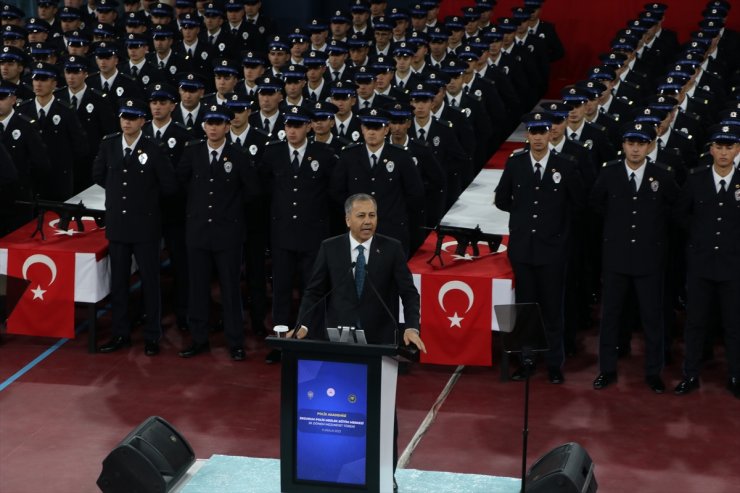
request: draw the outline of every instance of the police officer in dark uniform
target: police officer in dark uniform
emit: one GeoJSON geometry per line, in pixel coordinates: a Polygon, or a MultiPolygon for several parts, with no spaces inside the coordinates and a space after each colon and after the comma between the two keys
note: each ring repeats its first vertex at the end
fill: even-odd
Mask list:
{"type": "Polygon", "coordinates": [[[5,45],[0,51],[0,65],[5,65],[2,78],[7,81],[16,85],[15,95],[18,101],[23,101],[34,97],[33,89],[23,81],[24,72],[29,62],[28,58],[24,52],[18,47],[5,45]]]}
{"type": "Polygon", "coordinates": [[[88,147],[86,135],[74,110],[54,98],[54,91],[57,86],[58,71],[55,66],[40,61],[32,69],[33,86],[36,97],[18,106],[18,112],[24,114],[33,120],[35,125],[53,157],[51,169],[41,187],[41,196],[51,200],[66,200],[74,194],[74,162],[85,157],[88,147]]]}
{"type": "Polygon", "coordinates": [[[189,319],[192,344],[178,353],[181,357],[189,358],[209,350],[208,333],[211,269],[213,263],[219,280],[224,311],[224,329],[232,361],[245,360],[243,318],[240,291],[240,269],[245,228],[244,200],[254,200],[259,194],[259,187],[255,178],[254,170],[242,149],[226,140],[232,117],[231,111],[224,105],[212,105],[204,110],[204,130],[208,139],[188,142],[177,169],[178,178],[187,188],[186,238],[190,278],[189,319]]]}
{"type": "Polygon", "coordinates": [[[135,79],[128,75],[120,72],[117,68],[119,61],[119,48],[110,42],[100,42],[94,49],[95,61],[98,66],[99,72],[90,75],[86,81],[87,85],[104,93],[110,98],[114,107],[118,106],[121,100],[130,98],[137,99],[142,99],[142,91],[135,79]]]}
{"type": "Polygon", "coordinates": [[[707,321],[712,319],[712,311],[719,309],[724,335],[728,373],[727,388],[736,398],[740,398],[740,302],[740,205],[740,170],[734,168],[733,160],[740,150],[740,137],[736,127],[721,124],[710,129],[711,153],[714,159],[711,166],[696,168],[689,175],[676,207],[676,216],[688,232],[687,307],[687,318],[684,335],[686,350],[683,368],[683,380],[675,387],[675,393],[681,396],[700,387],[700,368],[707,328],[707,321]]]}
{"type": "Polygon", "coordinates": [[[190,67],[187,69],[197,73],[207,82],[208,91],[212,90],[212,62],[218,55],[213,46],[198,38],[201,28],[201,21],[198,14],[188,13],[180,17],[179,22],[182,36],[182,40],[178,42],[174,48],[175,52],[183,57],[190,67]]]}
{"type": "Polygon", "coordinates": [[[57,89],[54,96],[72,108],[76,113],[82,127],[85,131],[89,148],[86,156],[74,162],[74,184],[73,191],[76,193],[89,187],[92,183],[92,162],[97,155],[100,143],[105,135],[115,132],[119,126],[109,98],[103,93],[86,85],[89,63],[88,59],[82,56],[72,55],[64,61],[64,76],[68,87],[57,89]]]}
{"type": "Polygon", "coordinates": [[[204,106],[201,102],[203,96],[205,85],[203,78],[198,74],[194,72],[189,72],[178,74],[178,89],[180,100],[172,114],[172,119],[184,125],[194,139],[204,136],[202,126],[204,111],[204,106]]]}
{"type": "MultiPolygon", "coordinates": [[[[181,186],[175,193],[162,198],[162,234],[169,256],[173,279],[174,300],[173,304],[177,326],[183,330],[187,329],[188,297],[188,273],[187,252],[185,242],[185,218],[186,196],[185,191],[181,186]]],[[[144,135],[161,144],[172,163],[179,163],[185,144],[192,139],[190,132],[180,123],[173,120],[172,115],[177,103],[177,92],[175,88],[162,82],[151,86],[149,92],[149,110],[153,120],[146,123],[142,129],[144,135]]]]}
{"type": "Polygon", "coordinates": [[[356,86],[352,81],[340,81],[332,82],[330,93],[330,100],[338,109],[335,115],[335,123],[332,132],[337,139],[345,145],[361,141],[362,136],[360,120],[353,111],[357,97],[356,86]]]}
{"type": "Polygon", "coordinates": [[[177,182],[173,167],[163,147],[141,133],[147,111],[145,102],[128,99],[123,101],[119,112],[121,132],[108,135],[104,138],[93,166],[93,180],[106,189],[106,235],[108,239],[111,271],[112,339],[99,347],[99,351],[106,353],[116,351],[131,344],[130,334],[131,329],[127,315],[132,254],[136,260],[142,284],[142,289],[147,320],[144,330],[145,354],[150,357],[158,354],[161,335],[160,316],[160,265],[159,258],[161,234],[160,197],[176,192],[177,182]]]}
{"type": "MultiPolygon", "coordinates": [[[[551,123],[547,113],[539,112],[525,115],[523,120],[527,128],[527,138],[530,144],[530,151],[516,151],[508,160],[495,193],[495,207],[510,213],[509,225],[510,235],[508,254],[515,275],[517,290],[517,302],[539,302],[542,313],[549,349],[545,357],[549,382],[556,384],[564,383],[562,368],[564,360],[563,337],[563,300],[568,249],[570,245],[572,214],[584,205],[584,188],[575,163],[550,151],[548,146],[551,123]]],[[[524,366],[511,375],[513,380],[526,379],[528,369],[524,366]]]]}
{"type": "Polygon", "coordinates": [[[186,71],[189,65],[184,58],[173,50],[173,45],[175,36],[173,29],[176,25],[169,25],[157,25],[152,27],[151,32],[154,48],[154,50],[146,55],[147,60],[161,72],[160,76],[169,83],[175,85],[177,84],[176,74],[186,71]]]}
{"type": "Polygon", "coordinates": [[[602,311],[599,346],[599,374],[593,383],[594,389],[602,389],[617,381],[618,334],[621,316],[626,296],[631,285],[636,292],[640,316],[645,336],[645,382],[657,394],[663,393],[666,387],[660,376],[664,361],[663,287],[670,212],[679,190],[670,168],[646,159],[650,144],[655,138],[655,126],[647,122],[636,122],[626,126],[623,132],[623,160],[611,161],[604,166],[591,192],[590,203],[603,217],[603,280],[602,311]]]}
{"type": "Polygon", "coordinates": [[[337,200],[343,200],[356,193],[366,193],[375,197],[378,204],[378,216],[384,218],[380,227],[382,234],[395,238],[400,241],[407,256],[409,251],[409,210],[421,208],[424,197],[424,188],[420,173],[407,150],[384,141],[388,133],[388,115],[384,110],[373,108],[360,112],[361,129],[363,134],[364,144],[358,143],[346,147],[339,156],[339,161],[335,169],[332,186],[337,200]]]}
{"type": "Polygon", "coordinates": [[[574,87],[566,88],[561,91],[563,101],[573,106],[573,109],[567,119],[566,137],[574,140],[578,140],[586,144],[592,152],[593,161],[597,168],[616,157],[616,152],[611,143],[604,127],[587,121],[585,118],[585,105],[588,101],[589,95],[585,90],[574,87]]]}
{"type": "Polygon", "coordinates": [[[256,128],[260,128],[272,138],[277,138],[282,140],[284,136],[284,120],[283,115],[280,111],[280,103],[283,98],[283,92],[284,84],[281,79],[271,76],[259,78],[257,82],[258,87],[257,96],[260,110],[251,113],[249,123],[256,128]]]}
{"type": "Polygon", "coordinates": [[[270,197],[271,246],[273,273],[273,323],[277,325],[289,325],[293,282],[297,274],[300,279],[301,291],[310,278],[312,267],[321,242],[330,236],[330,211],[340,206],[332,200],[330,193],[331,178],[335,168],[337,159],[331,147],[325,144],[308,141],[307,136],[310,128],[311,112],[303,107],[292,106],[285,113],[286,141],[275,141],[268,145],[262,157],[259,169],[265,188],[270,197]]]}
{"type": "Polygon", "coordinates": [[[120,64],[118,68],[120,72],[129,76],[137,82],[142,93],[145,87],[151,84],[159,82],[164,82],[167,78],[163,72],[158,69],[146,56],[148,52],[149,37],[142,34],[129,33],[124,39],[124,43],[128,56],[128,60],[120,64]]]}

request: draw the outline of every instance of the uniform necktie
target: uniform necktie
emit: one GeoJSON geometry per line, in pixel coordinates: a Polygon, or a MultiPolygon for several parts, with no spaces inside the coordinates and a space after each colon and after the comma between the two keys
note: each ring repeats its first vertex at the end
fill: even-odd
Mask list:
{"type": "Polygon", "coordinates": [[[362,245],[358,245],[356,249],[358,253],[355,268],[355,282],[358,298],[361,297],[362,292],[364,284],[366,273],[366,260],[364,254],[365,247],[362,245]]]}
{"type": "Polygon", "coordinates": [[[571,140],[577,140],[578,134],[576,132],[572,132],[569,136],[571,140]]]}
{"type": "Polygon", "coordinates": [[[45,110],[41,109],[40,109],[38,113],[38,120],[39,124],[43,124],[45,120],[46,114],[45,110]]]}
{"type": "Polygon", "coordinates": [[[103,84],[103,91],[107,93],[110,91],[110,86],[107,80],[103,84]]]}
{"type": "Polygon", "coordinates": [[[450,105],[453,107],[458,107],[458,103],[456,98],[452,98],[450,101],[450,105]]]}
{"type": "Polygon", "coordinates": [[[241,141],[240,137],[236,137],[235,142],[235,143],[237,146],[241,146],[241,141]]]}
{"type": "Polygon", "coordinates": [[[340,75],[339,71],[332,71],[333,81],[337,81],[339,79],[339,75],[340,75]]]}
{"type": "Polygon", "coordinates": [[[364,101],[363,103],[363,107],[366,109],[370,107],[370,102],[368,101],[364,101]]]}
{"type": "Polygon", "coordinates": [[[162,71],[165,67],[165,63],[163,61],[159,61],[159,67],[162,71]]]}
{"type": "Polygon", "coordinates": [[[293,171],[297,173],[299,171],[300,163],[299,158],[299,154],[298,150],[293,150],[293,157],[291,163],[291,164],[293,171]]]}
{"type": "Polygon", "coordinates": [[[157,140],[161,140],[162,134],[161,130],[157,130],[155,136],[157,140]]]}
{"type": "Polygon", "coordinates": [[[270,122],[268,118],[265,118],[263,124],[264,122],[264,130],[269,133],[270,131],[270,122]]]}
{"type": "Polygon", "coordinates": [[[541,168],[542,168],[541,164],[538,162],[536,162],[535,165],[534,177],[536,182],[540,182],[542,178],[541,168]]]}
{"type": "Polygon", "coordinates": [[[193,52],[192,48],[188,48],[187,51],[188,57],[192,57],[193,56],[193,52]]]}
{"type": "Polygon", "coordinates": [[[131,66],[131,72],[134,77],[137,77],[139,72],[139,71],[138,67],[134,65],[135,66],[131,66]]]}
{"type": "Polygon", "coordinates": [[[371,154],[372,163],[371,164],[371,169],[375,169],[375,168],[377,165],[377,159],[378,159],[376,154],[371,154]]]}
{"type": "Polygon", "coordinates": [[[132,153],[132,149],[128,147],[127,146],[124,150],[124,161],[128,161],[130,158],[132,153]]]}
{"type": "Polygon", "coordinates": [[[344,136],[345,134],[345,127],[344,123],[340,123],[339,128],[339,135],[344,136]]]}
{"type": "Polygon", "coordinates": [[[72,95],[71,99],[71,103],[74,108],[77,109],[78,109],[78,99],[76,95],[72,95]]]}
{"type": "Polygon", "coordinates": [[[469,85],[465,85],[463,90],[465,94],[469,94],[470,88],[470,86],[469,85]]]}
{"type": "Polygon", "coordinates": [[[217,160],[218,153],[216,150],[212,150],[214,151],[211,151],[211,157],[212,155],[211,164],[212,166],[217,164],[218,158],[217,160]]]}
{"type": "Polygon", "coordinates": [[[421,128],[420,128],[418,132],[418,138],[423,141],[426,141],[426,134],[425,129],[421,128]]]}
{"type": "Polygon", "coordinates": [[[194,122],[192,113],[188,113],[186,121],[186,126],[189,128],[194,126],[194,122]]]}
{"type": "Polygon", "coordinates": [[[234,36],[238,36],[238,29],[232,29],[231,32],[232,35],[234,36]]]}
{"type": "Polygon", "coordinates": [[[208,39],[209,44],[214,45],[215,43],[215,37],[214,35],[210,35],[209,34],[208,39]]]}
{"type": "Polygon", "coordinates": [[[637,188],[636,177],[634,172],[631,172],[630,175],[630,183],[633,194],[636,194],[637,192],[637,188]]]}
{"type": "Polygon", "coordinates": [[[397,85],[398,88],[402,90],[403,88],[404,90],[404,81],[399,81],[397,85]]]}
{"type": "Polygon", "coordinates": [[[658,138],[657,141],[659,149],[663,149],[665,144],[662,138],[658,138]]]}
{"type": "Polygon", "coordinates": [[[722,178],[719,182],[720,186],[719,193],[717,194],[722,195],[727,191],[726,185],[726,181],[723,179],[722,178]]]}
{"type": "Polygon", "coordinates": [[[1,121],[0,124],[0,137],[1,139],[4,132],[4,125],[1,121]]]}
{"type": "Polygon", "coordinates": [[[309,92],[309,99],[312,101],[316,101],[317,99],[316,93],[314,92],[309,92]]]}

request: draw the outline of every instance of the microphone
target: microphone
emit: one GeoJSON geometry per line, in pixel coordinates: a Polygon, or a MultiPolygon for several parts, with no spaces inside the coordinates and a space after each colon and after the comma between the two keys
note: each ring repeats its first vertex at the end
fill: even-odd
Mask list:
{"type": "Polygon", "coordinates": [[[390,309],[385,302],[383,298],[379,293],[370,276],[366,265],[366,281],[368,281],[372,290],[380,302],[385,311],[389,316],[394,323],[395,327],[394,332],[394,341],[397,348],[401,345],[399,339],[399,332],[398,327],[399,325],[396,317],[390,309]]]}
{"type": "MultiPolygon", "coordinates": [[[[329,296],[338,286],[342,284],[347,275],[351,273],[356,266],[356,262],[352,262],[349,268],[345,273],[342,279],[333,286],[324,294],[312,305],[303,313],[304,317],[310,313],[321,303],[326,300],[329,296]]],[[[294,328],[292,334],[292,338],[297,338],[298,331],[302,324],[302,320],[297,320],[294,328]]]]}

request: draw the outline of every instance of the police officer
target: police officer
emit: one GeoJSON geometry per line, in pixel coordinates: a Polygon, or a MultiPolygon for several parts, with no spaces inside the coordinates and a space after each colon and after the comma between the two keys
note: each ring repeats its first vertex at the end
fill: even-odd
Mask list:
{"type": "Polygon", "coordinates": [[[86,136],[75,111],[55,99],[54,92],[57,86],[58,73],[56,67],[48,63],[38,62],[32,69],[33,86],[36,97],[18,106],[19,112],[34,120],[35,125],[54,158],[50,171],[41,187],[42,197],[52,200],[66,200],[74,194],[74,162],[86,157],[88,146],[86,136]]]}
{"type": "Polygon", "coordinates": [[[283,92],[284,84],[281,79],[271,76],[265,76],[257,80],[258,89],[257,96],[260,110],[252,113],[249,121],[251,125],[260,128],[272,138],[276,137],[280,139],[284,138],[284,122],[283,115],[280,111],[280,104],[283,98],[283,92]]]}
{"type": "Polygon", "coordinates": [[[209,91],[212,87],[211,78],[212,61],[218,56],[213,46],[198,38],[201,28],[201,21],[197,13],[187,13],[180,17],[179,22],[182,38],[173,49],[178,54],[183,57],[188,65],[188,69],[200,75],[207,83],[209,91]]]}
{"type": "Polygon", "coordinates": [[[378,204],[378,216],[384,218],[380,226],[381,233],[395,238],[401,242],[407,255],[409,251],[409,210],[420,208],[424,197],[424,187],[420,174],[407,150],[384,141],[389,131],[387,114],[384,110],[372,108],[359,113],[364,142],[347,146],[340,155],[334,174],[332,187],[335,191],[337,200],[342,201],[356,193],[366,193],[375,197],[378,204]]]}
{"type": "Polygon", "coordinates": [[[187,188],[186,238],[190,278],[189,321],[192,338],[192,344],[178,353],[181,357],[189,358],[209,350],[208,329],[211,271],[211,265],[215,266],[220,286],[224,311],[223,318],[226,337],[232,361],[241,361],[245,360],[243,320],[240,293],[240,269],[245,228],[244,201],[256,198],[260,191],[247,157],[241,148],[227,142],[226,137],[230,129],[231,111],[224,105],[212,105],[204,110],[204,128],[206,140],[191,141],[186,146],[177,169],[178,178],[187,188]]]}
{"type": "Polygon", "coordinates": [[[362,134],[360,130],[360,121],[353,111],[356,101],[356,85],[350,81],[337,81],[332,83],[330,91],[330,100],[338,109],[335,115],[335,124],[331,132],[345,145],[361,141],[362,134]]]}
{"type": "Polygon", "coordinates": [[[95,61],[98,67],[99,72],[90,75],[86,82],[88,86],[101,91],[109,96],[115,107],[119,106],[121,100],[126,99],[142,99],[142,91],[135,79],[128,75],[120,72],[117,68],[119,61],[119,50],[112,42],[100,42],[94,49],[95,61]]]}
{"type": "MultiPolygon", "coordinates": [[[[317,101],[308,106],[311,111],[311,133],[308,139],[313,142],[319,142],[330,146],[337,156],[345,145],[331,132],[335,122],[335,116],[338,109],[334,103],[317,101]]],[[[341,219],[338,214],[336,218],[341,219]]]]}
{"type": "Polygon", "coordinates": [[[569,114],[567,120],[566,137],[572,140],[577,140],[585,143],[592,152],[593,160],[597,168],[606,162],[612,160],[616,157],[616,153],[607,135],[605,128],[599,125],[588,122],[585,118],[585,106],[588,101],[589,93],[582,89],[574,87],[562,89],[561,93],[564,101],[574,107],[569,114]]]}
{"type": "MultiPolygon", "coordinates": [[[[556,384],[564,383],[562,368],[564,360],[563,337],[563,298],[565,282],[565,267],[567,262],[573,212],[583,205],[585,193],[581,178],[574,162],[550,151],[548,146],[551,123],[547,113],[538,112],[525,115],[523,119],[526,127],[530,150],[516,151],[508,160],[495,193],[495,207],[510,213],[509,225],[510,235],[508,254],[517,283],[517,302],[535,302],[540,304],[549,349],[545,357],[549,382],[556,384]]],[[[525,380],[528,370],[525,364],[510,377],[515,380],[525,380]]]]}
{"type": "Polygon", "coordinates": [[[86,134],[89,147],[87,155],[74,163],[74,182],[73,191],[76,193],[89,187],[92,183],[92,163],[98,152],[99,146],[104,136],[116,131],[119,126],[109,98],[102,92],[87,86],[86,81],[88,74],[89,61],[83,56],[71,55],[64,61],[64,76],[68,87],[57,89],[55,97],[70,106],[75,112],[86,134]]]}
{"type": "MultiPolygon", "coordinates": [[[[179,186],[177,192],[162,199],[162,234],[169,256],[174,282],[174,308],[177,326],[183,330],[187,329],[188,278],[187,261],[187,254],[185,242],[185,216],[186,196],[183,188],[179,186]]],[[[192,139],[191,134],[184,125],[171,119],[178,100],[176,89],[168,84],[156,83],[150,89],[148,99],[152,120],[146,123],[142,129],[144,135],[162,145],[174,166],[179,163],[185,144],[192,139]]]]}
{"type": "Polygon", "coordinates": [[[301,291],[308,281],[321,241],[330,236],[329,211],[340,207],[330,196],[330,183],[337,159],[331,147],[325,144],[308,141],[307,136],[310,129],[311,112],[301,107],[293,106],[285,112],[286,140],[273,142],[267,146],[261,160],[260,173],[266,190],[270,197],[271,246],[273,273],[273,323],[277,325],[289,325],[293,282],[297,274],[300,279],[301,291]]]}
{"type": "Polygon", "coordinates": [[[162,146],[143,135],[142,131],[147,111],[145,102],[128,99],[123,101],[119,111],[121,132],[108,135],[103,140],[93,166],[93,180],[106,189],[106,235],[108,239],[111,271],[112,339],[98,348],[100,352],[107,353],[116,351],[131,344],[129,323],[127,315],[132,254],[138,266],[147,317],[144,332],[146,356],[153,356],[159,353],[159,341],[161,337],[159,247],[161,235],[160,197],[176,192],[177,184],[174,169],[162,146]]]}
{"type": "Polygon", "coordinates": [[[203,96],[205,84],[202,77],[198,74],[194,72],[188,72],[186,73],[178,74],[178,91],[180,100],[172,114],[172,119],[184,125],[187,130],[191,133],[191,138],[199,138],[204,135],[202,125],[204,110],[204,105],[200,104],[203,96]]]}
{"type": "Polygon", "coordinates": [[[655,138],[655,127],[648,122],[636,122],[626,126],[623,132],[623,159],[611,161],[605,165],[595,183],[590,198],[590,203],[603,217],[603,265],[602,312],[599,345],[599,373],[593,384],[594,389],[602,389],[617,381],[617,356],[619,325],[626,295],[631,286],[635,289],[645,340],[645,382],[658,395],[666,390],[660,375],[664,360],[663,288],[670,210],[677,197],[679,189],[669,168],[646,159],[650,144],[655,138]]]}
{"type": "Polygon", "coordinates": [[[164,73],[155,66],[147,57],[149,50],[149,37],[142,34],[137,34],[131,33],[126,36],[124,42],[128,57],[128,61],[119,65],[119,69],[121,73],[128,75],[138,83],[139,89],[143,92],[145,87],[153,83],[165,81],[167,78],[164,73]]]}
{"type": "Polygon", "coordinates": [[[675,387],[675,394],[682,395],[701,387],[699,380],[701,361],[707,329],[707,321],[712,319],[712,312],[718,308],[724,333],[728,371],[727,388],[736,398],[740,398],[740,294],[740,171],[733,166],[733,160],[740,150],[740,136],[734,126],[721,124],[710,129],[711,152],[713,159],[713,165],[692,170],[682,191],[676,209],[676,215],[688,231],[687,308],[687,319],[684,336],[686,346],[682,381],[675,387]]]}

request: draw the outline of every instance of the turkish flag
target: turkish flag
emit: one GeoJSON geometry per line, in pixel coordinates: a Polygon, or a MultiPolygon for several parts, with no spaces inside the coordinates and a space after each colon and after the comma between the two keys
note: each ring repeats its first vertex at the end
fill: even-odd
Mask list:
{"type": "Polygon", "coordinates": [[[492,335],[492,278],[483,277],[444,275],[439,273],[435,275],[421,275],[421,319],[422,335],[428,354],[421,354],[421,361],[425,363],[454,365],[469,365],[492,366],[492,351],[491,347],[492,335]]]}
{"type": "Polygon", "coordinates": [[[75,252],[46,251],[42,253],[34,249],[8,249],[8,276],[26,280],[30,283],[22,294],[15,308],[8,318],[7,333],[30,335],[71,338],[75,337],[74,326],[74,294],[75,272],[75,252]]]}

